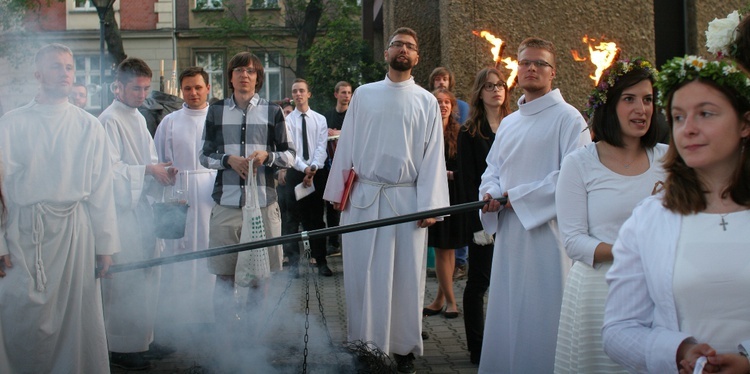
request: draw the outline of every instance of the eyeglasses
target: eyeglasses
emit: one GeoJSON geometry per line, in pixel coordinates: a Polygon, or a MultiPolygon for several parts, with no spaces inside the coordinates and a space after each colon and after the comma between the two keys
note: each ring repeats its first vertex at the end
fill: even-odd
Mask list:
{"type": "Polygon", "coordinates": [[[506,86],[506,82],[502,81],[497,82],[499,83],[486,82],[482,85],[484,90],[489,92],[493,92],[496,88],[500,90],[504,90],[506,86]]]}
{"type": "Polygon", "coordinates": [[[406,42],[398,41],[392,41],[389,46],[389,48],[392,47],[397,48],[401,48],[405,46],[409,50],[417,52],[418,51],[417,46],[416,44],[406,42]]]}
{"type": "Polygon", "coordinates": [[[256,69],[252,68],[248,68],[238,67],[236,68],[234,68],[233,71],[241,75],[244,73],[246,73],[249,75],[256,73],[256,69]]]}
{"type": "Polygon", "coordinates": [[[533,65],[537,68],[551,67],[553,66],[549,63],[543,60],[522,60],[518,62],[519,67],[522,67],[527,69],[533,65]]]}

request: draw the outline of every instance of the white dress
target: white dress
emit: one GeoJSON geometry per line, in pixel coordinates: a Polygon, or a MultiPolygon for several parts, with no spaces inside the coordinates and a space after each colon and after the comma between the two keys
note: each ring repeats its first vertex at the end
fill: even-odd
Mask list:
{"type": "MultiPolygon", "coordinates": [[[[162,198],[162,189],[152,176],[145,176],[145,165],[158,163],[158,157],[144,118],[137,110],[116,100],[98,117],[106,130],[110,146],[110,155],[114,171],[114,186],[122,251],[114,259],[115,263],[129,263],[158,257],[151,204],[162,198]]],[[[153,267],[118,273],[102,281],[102,289],[108,342],[110,351],[123,353],[147,351],[152,340],[156,314],[160,268],[153,267]]]]}
{"type": "MultiPolygon", "coordinates": [[[[184,238],[171,240],[163,239],[163,255],[167,256],[204,250],[208,248],[209,222],[212,208],[215,204],[211,196],[216,175],[216,170],[208,169],[201,165],[198,158],[202,145],[202,134],[208,108],[193,110],[183,103],[183,108],[167,115],[157,127],[154,140],[160,162],[172,162],[172,166],[178,170],[175,187],[187,192],[182,196],[174,196],[188,201],[189,206],[184,238]]],[[[209,273],[205,258],[162,267],[160,306],[160,316],[169,316],[171,322],[184,323],[213,323],[213,304],[206,301],[212,299],[215,280],[215,275],[209,273]]],[[[169,195],[172,188],[168,187],[165,195],[169,195]]]]}
{"type": "Polygon", "coordinates": [[[110,255],[120,250],[112,182],[112,171],[106,135],[97,119],[70,103],[47,105],[33,102],[0,117],[0,154],[5,166],[2,189],[7,209],[4,223],[0,228],[4,233],[0,241],[0,254],[10,254],[13,267],[5,270],[7,275],[0,280],[0,373],[109,373],[109,363],[99,280],[95,278],[95,255],[110,255]]]}
{"type": "Polygon", "coordinates": [[[600,162],[595,143],[591,143],[567,156],[562,164],[556,192],[557,215],[562,240],[568,254],[575,262],[568,276],[564,291],[556,348],[555,373],[611,373],[624,372],[623,368],[607,357],[603,350],[601,338],[601,328],[603,324],[604,305],[608,290],[604,276],[612,263],[592,264],[596,246],[601,242],[614,244],[619,229],[632,212],[633,208],[643,199],[651,195],[655,182],[665,180],[661,160],[667,149],[666,145],[658,144],[647,152],[650,167],[643,173],[636,176],[626,176],[615,173],[600,162]]]}
{"type": "Polygon", "coordinates": [[[480,199],[487,193],[494,197],[500,197],[507,191],[513,206],[512,210],[502,208],[499,212],[481,214],[484,231],[496,235],[483,344],[479,373],[549,373],[553,371],[556,341],[565,270],[570,266],[556,235],[555,187],[562,159],[577,148],[591,142],[584,120],[576,109],[564,102],[559,90],[554,90],[541,97],[525,104],[523,96],[519,101],[519,110],[503,119],[487,158],[487,166],[480,187],[480,199]]]}
{"type": "MultiPolygon", "coordinates": [[[[382,81],[361,86],[355,92],[346,116],[324,195],[325,200],[340,202],[345,175],[353,166],[359,176],[350,194],[350,203],[341,216],[341,225],[367,221],[449,206],[449,199],[443,148],[442,124],[436,99],[428,92],[415,84],[413,78],[396,84],[387,78],[382,81]]],[[[405,355],[411,352],[421,355],[423,350],[421,333],[426,263],[426,229],[418,228],[415,221],[402,224],[343,234],[344,279],[347,307],[348,339],[354,341],[372,342],[385,352],[405,355]]]]}

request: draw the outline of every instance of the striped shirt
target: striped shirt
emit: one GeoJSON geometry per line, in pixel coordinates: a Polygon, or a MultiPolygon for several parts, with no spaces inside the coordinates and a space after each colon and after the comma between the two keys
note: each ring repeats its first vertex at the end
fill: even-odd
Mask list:
{"type": "Polygon", "coordinates": [[[228,155],[246,157],[258,150],[267,151],[269,155],[265,163],[257,171],[258,195],[260,206],[265,207],[277,201],[277,196],[274,177],[274,168],[290,168],[295,160],[295,149],[288,135],[282,111],[279,106],[272,104],[255,94],[251,100],[246,112],[236,105],[232,97],[219,101],[209,106],[203,133],[203,147],[199,157],[202,165],[207,168],[218,170],[212,196],[216,203],[223,206],[238,208],[245,205],[245,181],[228,165],[228,155]]]}

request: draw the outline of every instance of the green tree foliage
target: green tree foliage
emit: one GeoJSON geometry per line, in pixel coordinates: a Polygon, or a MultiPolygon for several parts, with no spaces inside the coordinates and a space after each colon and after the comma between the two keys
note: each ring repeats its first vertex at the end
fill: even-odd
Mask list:
{"type": "Polygon", "coordinates": [[[311,106],[322,112],[337,105],[333,95],[335,84],[340,81],[348,81],[354,89],[363,84],[383,79],[386,70],[384,62],[376,62],[373,58],[371,50],[358,34],[360,24],[347,18],[342,18],[331,23],[325,35],[319,36],[309,51],[309,64],[307,70],[307,78],[314,94],[311,100],[311,106]]]}

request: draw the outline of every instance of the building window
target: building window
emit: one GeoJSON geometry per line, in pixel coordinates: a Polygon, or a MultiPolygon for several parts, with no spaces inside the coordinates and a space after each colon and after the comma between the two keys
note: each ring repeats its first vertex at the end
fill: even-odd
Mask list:
{"type": "Polygon", "coordinates": [[[91,0],[75,0],[75,9],[88,10],[95,10],[95,8],[91,0]]]}
{"type": "Polygon", "coordinates": [[[275,9],[279,8],[278,0],[252,0],[251,7],[251,9],[275,9]]]}
{"type": "Polygon", "coordinates": [[[195,51],[195,65],[203,68],[209,75],[209,83],[211,86],[211,90],[209,94],[209,100],[213,98],[219,99],[223,99],[225,95],[225,83],[224,70],[226,65],[225,58],[225,53],[222,51],[195,51]]]}
{"type": "Polygon", "coordinates": [[[223,7],[222,0],[196,0],[196,9],[222,9],[223,7]]]}
{"type": "Polygon", "coordinates": [[[264,83],[260,93],[258,92],[261,96],[270,101],[278,101],[282,99],[282,92],[283,92],[281,72],[281,61],[282,57],[279,52],[269,52],[258,56],[264,63],[265,76],[264,77],[264,83]]]}
{"type": "MultiPolygon", "coordinates": [[[[101,105],[101,92],[100,59],[99,54],[93,55],[75,54],[76,72],[76,81],[87,86],[88,97],[86,109],[94,111],[97,110],[102,110],[101,105]]],[[[105,86],[107,81],[111,80],[109,69],[105,69],[105,86]]],[[[109,89],[108,85],[104,89],[106,93],[109,89]]]]}

